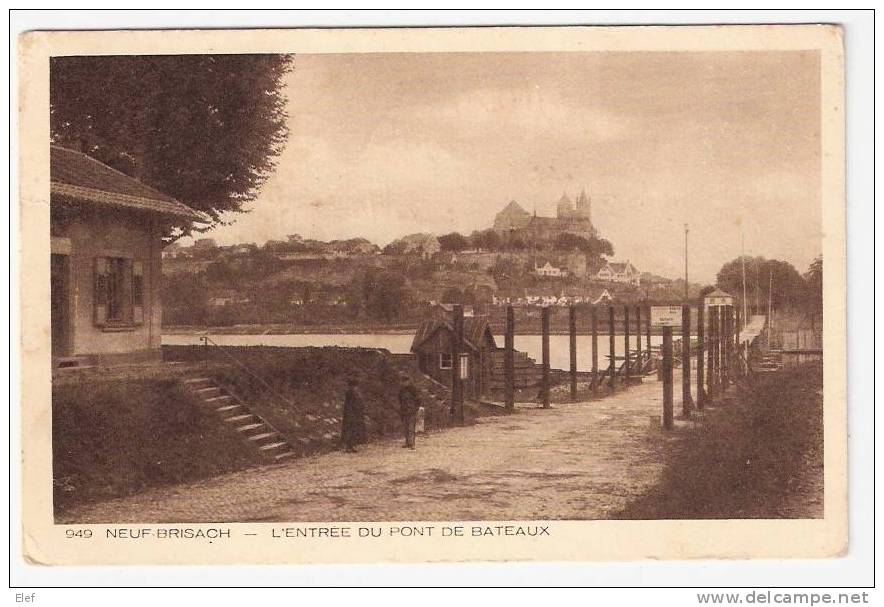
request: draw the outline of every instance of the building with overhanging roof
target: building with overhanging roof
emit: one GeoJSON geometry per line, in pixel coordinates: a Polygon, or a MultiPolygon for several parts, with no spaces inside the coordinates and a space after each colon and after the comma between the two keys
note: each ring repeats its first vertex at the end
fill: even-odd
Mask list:
{"type": "Polygon", "coordinates": [[[61,366],[74,366],[85,360],[99,359],[104,362],[140,360],[160,357],[162,308],[160,299],[161,255],[164,244],[163,237],[174,228],[205,220],[201,214],[181,202],[78,151],[51,145],[50,162],[51,333],[53,362],[61,366]]]}

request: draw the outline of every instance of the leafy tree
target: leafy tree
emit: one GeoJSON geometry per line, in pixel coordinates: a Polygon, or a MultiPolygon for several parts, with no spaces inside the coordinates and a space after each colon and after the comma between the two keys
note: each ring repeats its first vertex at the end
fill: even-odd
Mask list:
{"type": "Polygon", "coordinates": [[[464,298],[464,292],[460,289],[456,287],[449,287],[441,294],[441,302],[451,304],[461,304],[465,303],[464,298]]]}
{"type": "Polygon", "coordinates": [[[517,236],[513,236],[507,240],[507,248],[515,251],[519,251],[524,250],[527,246],[525,242],[521,237],[517,236]]]}
{"type": "Polygon", "coordinates": [[[589,247],[589,241],[585,238],[568,232],[564,232],[559,234],[555,241],[554,246],[555,249],[566,251],[587,251],[589,247]]]}
{"type": "Polygon", "coordinates": [[[442,251],[453,252],[458,252],[468,248],[469,242],[466,237],[457,232],[454,232],[437,237],[442,251]]]}
{"type": "Polygon", "coordinates": [[[396,240],[386,245],[382,250],[383,254],[388,255],[400,255],[404,254],[406,249],[407,245],[404,241],[400,240],[396,240]]]}
{"type": "Polygon", "coordinates": [[[281,91],[282,79],[290,66],[289,55],[234,55],[94,56],[54,57],[50,60],[50,137],[53,142],[78,149],[204,212],[216,223],[224,212],[242,212],[242,203],[254,199],[260,187],[271,172],[287,136],[285,101],[281,91]]]}
{"type": "Polygon", "coordinates": [[[488,230],[477,231],[473,232],[470,237],[470,241],[473,247],[480,250],[494,251],[500,249],[502,245],[502,241],[500,236],[494,229],[486,229],[488,230]]]}
{"type": "MultiPolygon", "coordinates": [[[[745,261],[746,289],[747,304],[754,306],[757,301],[759,307],[765,310],[768,302],[769,287],[772,283],[771,303],[775,308],[800,306],[804,301],[806,284],[803,278],[792,265],[785,261],[746,256],[745,261]]],[[[735,297],[735,301],[741,301],[743,290],[743,259],[739,257],[723,265],[717,276],[717,285],[735,297]]]]}
{"type": "Polygon", "coordinates": [[[371,269],[366,272],[362,279],[362,295],[364,308],[371,317],[387,321],[398,319],[410,304],[410,294],[405,276],[394,272],[371,269]]]}
{"type": "Polygon", "coordinates": [[[807,294],[809,302],[818,310],[822,308],[823,286],[823,260],[821,254],[812,261],[807,272],[803,276],[807,286],[807,294]]]}
{"type": "Polygon", "coordinates": [[[164,323],[169,325],[180,324],[191,324],[198,325],[205,324],[207,319],[208,299],[206,284],[201,275],[194,273],[185,272],[164,276],[161,282],[161,296],[164,306],[164,323]]]}

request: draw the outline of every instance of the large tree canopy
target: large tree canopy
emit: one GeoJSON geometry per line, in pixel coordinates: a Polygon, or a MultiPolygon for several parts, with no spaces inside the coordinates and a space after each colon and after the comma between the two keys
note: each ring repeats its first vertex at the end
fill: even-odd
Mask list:
{"type": "MultiPolygon", "coordinates": [[[[767,307],[769,287],[772,294],[771,302],[774,307],[789,306],[799,306],[804,303],[807,287],[804,279],[792,265],[785,261],[745,256],[746,294],[747,303],[753,306],[757,304],[762,310],[767,307]]],[[[743,270],[742,258],[737,258],[723,265],[717,276],[717,285],[732,295],[738,300],[742,300],[743,270]]]]}
{"type": "Polygon", "coordinates": [[[222,212],[242,212],[242,203],[252,199],[273,168],[287,135],[285,105],[280,83],[291,63],[288,55],[170,55],[156,56],[55,57],[51,59],[50,78],[51,141],[80,150],[172,196],[218,221],[222,212]]]}

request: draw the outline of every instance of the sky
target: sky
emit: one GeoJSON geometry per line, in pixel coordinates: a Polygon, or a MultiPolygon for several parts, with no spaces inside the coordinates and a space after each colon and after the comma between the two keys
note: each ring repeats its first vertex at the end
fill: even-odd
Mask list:
{"type": "Polygon", "coordinates": [[[511,200],[541,215],[552,215],[563,191],[573,198],[584,188],[592,200],[593,221],[602,236],[613,242],[616,260],[629,260],[640,269],[676,279],[684,273],[684,223],[689,223],[689,280],[711,282],[723,263],[740,255],[741,229],[747,254],[787,260],[802,273],[821,249],[819,58],[817,52],[718,52],[418,53],[297,55],[285,81],[290,135],[275,169],[246,213],[204,235],[224,244],[282,239],[289,233],[325,240],[363,236],[380,245],[413,232],[469,232],[491,226],[495,214],[511,200]]]}

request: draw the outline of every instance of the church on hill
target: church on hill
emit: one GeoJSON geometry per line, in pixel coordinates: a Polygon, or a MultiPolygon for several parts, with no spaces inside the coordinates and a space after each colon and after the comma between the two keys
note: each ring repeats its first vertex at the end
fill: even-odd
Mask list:
{"type": "Polygon", "coordinates": [[[513,200],[496,215],[493,228],[503,238],[520,238],[527,243],[552,242],[562,234],[567,233],[587,239],[597,237],[597,232],[592,223],[591,214],[591,201],[584,189],[578,196],[575,203],[565,192],[557,203],[556,217],[544,217],[529,213],[523,207],[513,200]]]}

